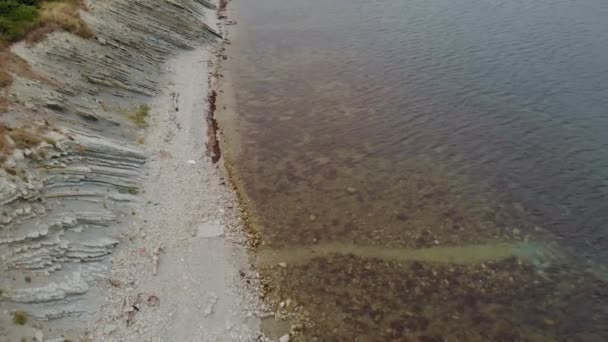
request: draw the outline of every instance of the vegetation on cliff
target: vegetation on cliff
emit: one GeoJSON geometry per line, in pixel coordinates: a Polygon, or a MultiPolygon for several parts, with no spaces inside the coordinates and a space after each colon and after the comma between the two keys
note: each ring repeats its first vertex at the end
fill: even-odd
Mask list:
{"type": "Polygon", "coordinates": [[[3,41],[13,41],[22,38],[35,23],[39,17],[38,1],[30,0],[9,0],[0,2],[0,36],[3,41]]]}
{"type": "Polygon", "coordinates": [[[84,7],[83,0],[7,0],[0,2],[0,38],[4,43],[9,42],[13,42],[23,38],[30,34],[30,39],[34,40],[38,40],[46,34],[57,29],[61,29],[86,37],[91,37],[92,33],[82,21],[79,14],[79,9],[84,7]]]}
{"type": "Polygon", "coordinates": [[[0,5],[0,89],[9,86],[13,81],[7,65],[10,60],[7,49],[10,44],[25,38],[31,42],[36,42],[41,40],[53,31],[62,30],[71,32],[85,38],[93,37],[93,33],[80,17],[80,9],[85,9],[84,0],[1,0],[0,5]]]}

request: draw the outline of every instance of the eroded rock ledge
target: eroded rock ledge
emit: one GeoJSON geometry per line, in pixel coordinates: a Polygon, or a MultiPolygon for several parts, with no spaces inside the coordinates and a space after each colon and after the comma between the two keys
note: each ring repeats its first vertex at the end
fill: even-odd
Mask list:
{"type": "Polygon", "coordinates": [[[104,0],[87,2],[88,12],[81,14],[96,33],[95,39],[87,40],[65,33],[54,33],[46,40],[33,46],[18,44],[11,50],[29,63],[30,71],[24,74],[14,74],[15,81],[11,87],[5,90],[10,101],[7,112],[0,115],[3,154],[0,171],[0,304],[8,311],[21,310],[38,319],[56,318],[93,309],[84,296],[95,281],[104,275],[109,266],[108,256],[119,241],[122,227],[131,215],[145,170],[147,157],[142,146],[141,122],[134,122],[131,116],[136,107],[144,104],[159,91],[159,83],[165,61],[177,53],[215,40],[219,35],[205,23],[205,17],[213,14],[214,4],[204,0],[104,0]]]}

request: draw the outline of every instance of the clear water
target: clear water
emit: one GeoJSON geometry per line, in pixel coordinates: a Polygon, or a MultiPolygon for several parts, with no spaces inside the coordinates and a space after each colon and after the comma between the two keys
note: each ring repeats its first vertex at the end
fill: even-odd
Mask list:
{"type": "Polygon", "coordinates": [[[238,118],[223,129],[238,133],[237,152],[229,156],[261,237],[260,264],[270,277],[269,298],[291,298],[313,317],[306,321],[305,339],[334,340],[458,340],[462,341],[513,340],[608,340],[608,289],[607,284],[608,234],[608,2],[600,0],[410,0],[406,1],[322,0],[235,0],[232,5],[239,19],[228,65],[235,88],[238,118]],[[463,254],[464,263],[436,255],[446,252],[463,254]],[[418,249],[434,256],[427,258],[409,258],[418,249]],[[294,261],[291,268],[272,266],[282,259],[294,261]],[[480,248],[484,254],[468,258],[480,248]]]}

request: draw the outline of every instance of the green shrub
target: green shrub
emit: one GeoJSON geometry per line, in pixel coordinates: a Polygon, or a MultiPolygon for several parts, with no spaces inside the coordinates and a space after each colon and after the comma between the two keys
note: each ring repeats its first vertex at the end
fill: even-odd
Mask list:
{"type": "Polygon", "coordinates": [[[14,313],[13,314],[13,322],[18,325],[24,325],[27,323],[28,319],[26,312],[18,311],[14,313]]]}
{"type": "Polygon", "coordinates": [[[147,104],[142,104],[137,107],[137,108],[134,113],[130,116],[131,121],[132,121],[136,124],[141,127],[146,127],[147,125],[147,116],[148,118],[150,112],[150,108],[147,104]]]}
{"type": "Polygon", "coordinates": [[[125,186],[123,187],[119,187],[118,190],[121,193],[128,193],[134,195],[138,194],[139,192],[139,191],[138,187],[132,186],[125,186]]]}
{"type": "Polygon", "coordinates": [[[38,6],[39,1],[29,0],[4,0],[0,2],[0,39],[10,41],[15,41],[24,37],[31,27],[35,24],[39,14],[37,4],[38,6]]]}
{"type": "Polygon", "coordinates": [[[80,9],[85,8],[85,4],[83,0],[0,0],[0,42],[0,46],[17,41],[25,37],[29,34],[28,41],[39,41],[51,32],[60,29],[76,34],[84,38],[90,38],[94,36],[93,32],[81,19],[79,13],[80,9]]]}

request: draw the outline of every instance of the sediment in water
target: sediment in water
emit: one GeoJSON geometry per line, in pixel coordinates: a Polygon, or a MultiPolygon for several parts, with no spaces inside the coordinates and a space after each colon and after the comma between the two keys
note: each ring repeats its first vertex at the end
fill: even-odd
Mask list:
{"type": "MultiPolygon", "coordinates": [[[[218,116],[225,131],[232,130],[231,137],[242,133],[243,144],[232,138],[222,148],[232,165],[231,174],[249,211],[249,233],[258,249],[256,255],[258,270],[263,279],[266,301],[275,310],[265,323],[265,332],[276,339],[291,329],[291,341],[365,340],[425,341],[550,340],[605,340],[603,300],[607,293],[606,281],[565,254],[543,228],[531,225],[524,217],[519,205],[507,206],[496,198],[477,197],[469,182],[437,164],[425,168],[426,158],[389,163],[373,156],[347,152],[325,153],[326,146],[314,146],[304,136],[301,145],[293,143],[286,149],[277,148],[276,142],[291,139],[299,127],[294,118],[309,120],[307,110],[296,107],[308,101],[317,103],[323,100],[302,92],[269,92],[286,80],[309,86],[307,78],[272,65],[265,71],[266,61],[281,57],[272,50],[261,49],[251,60],[234,55],[236,65],[253,65],[249,75],[246,68],[234,68],[242,71],[238,103],[228,103],[228,110],[218,116]],[[385,174],[376,172],[378,166],[405,171],[388,180],[385,174]],[[335,170],[341,162],[348,165],[341,174],[335,170]],[[232,113],[240,105],[241,114],[232,113]],[[290,113],[284,123],[282,113],[290,113]]],[[[322,91],[325,96],[337,102],[347,101],[340,92],[322,91]]],[[[257,35],[254,51],[262,46],[257,35]]],[[[263,33],[274,32],[267,25],[263,33]]],[[[319,106],[324,114],[328,107],[319,106]]],[[[377,116],[369,116],[370,124],[377,116]]]]}

